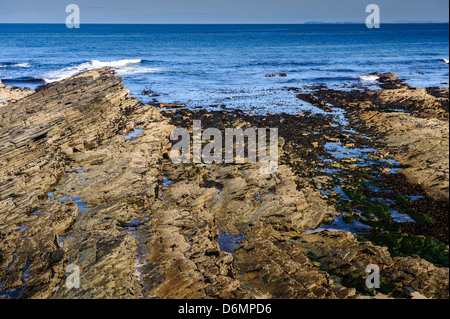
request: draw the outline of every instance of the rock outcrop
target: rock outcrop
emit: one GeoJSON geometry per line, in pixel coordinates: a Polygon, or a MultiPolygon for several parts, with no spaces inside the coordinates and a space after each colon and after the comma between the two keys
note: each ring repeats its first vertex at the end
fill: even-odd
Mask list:
{"type": "MultiPolygon", "coordinates": [[[[428,88],[430,89],[407,87],[366,92],[356,91],[318,90],[315,95],[305,94],[298,96],[308,101],[319,107],[325,102],[341,108],[347,110],[353,126],[366,133],[383,147],[383,153],[388,153],[396,160],[400,162],[406,167],[402,172],[414,184],[423,186],[429,195],[441,200],[448,200],[449,196],[449,108],[448,89],[428,88]]],[[[396,75],[388,74],[385,78],[395,80],[396,75]]]]}
{"type": "Polygon", "coordinates": [[[383,90],[377,93],[374,102],[374,106],[380,105],[391,109],[386,111],[370,110],[355,114],[377,137],[380,141],[386,145],[385,149],[398,161],[402,163],[407,167],[401,172],[413,183],[423,186],[429,195],[439,199],[449,201],[449,137],[448,104],[448,89],[433,90],[420,88],[402,88],[393,90],[383,90]]]}
{"type": "Polygon", "coordinates": [[[401,112],[389,113],[366,112],[358,116],[364,121],[369,128],[372,128],[382,136],[382,141],[387,145],[386,150],[390,152],[395,159],[407,166],[402,172],[407,178],[415,184],[420,185],[426,190],[429,195],[442,200],[449,201],[449,123],[438,119],[430,119],[418,118],[401,112]]]}
{"type": "Polygon", "coordinates": [[[30,89],[24,89],[16,87],[5,86],[0,79],[0,107],[6,104],[6,101],[10,100],[11,102],[19,100],[33,93],[34,91],[30,89]]]}
{"type": "MultiPolygon", "coordinates": [[[[132,99],[121,83],[121,79],[111,75],[112,69],[102,69],[85,73],[67,80],[46,86],[35,93],[15,103],[10,103],[0,109],[0,173],[0,236],[1,290],[5,296],[14,296],[19,293],[22,298],[48,298],[54,294],[54,290],[61,286],[70,253],[62,249],[61,237],[67,236],[77,229],[76,221],[80,218],[82,207],[76,200],[65,201],[52,196],[54,188],[61,180],[70,175],[70,168],[76,156],[81,156],[80,160],[95,165],[103,162],[109,156],[106,141],[114,143],[113,137],[126,142],[124,134],[133,126],[127,117],[132,110],[141,104],[136,100],[132,99]],[[100,148],[100,153],[89,158],[89,150],[100,148]]],[[[110,240],[115,244],[102,250],[108,258],[112,254],[115,258],[122,247],[121,240],[127,240],[126,235],[115,236],[109,230],[106,239],[95,239],[95,245],[101,245],[110,240]]],[[[98,174],[110,180],[125,168],[132,169],[129,160],[133,157],[131,153],[127,158],[116,159],[110,176],[102,171],[98,174]],[[123,160],[122,167],[118,160],[123,160]]],[[[97,180],[104,187],[133,202],[132,197],[108,180],[97,180]]],[[[107,200],[90,198],[93,205],[107,200]]],[[[149,124],[157,119],[150,110],[147,115],[151,117],[149,124]]],[[[107,189],[96,194],[102,198],[108,194],[107,189]]],[[[89,235],[86,230],[84,244],[89,246],[89,235]]],[[[133,192],[132,181],[123,188],[133,192]]],[[[126,246],[125,252],[131,256],[135,253],[126,246]]],[[[147,161],[159,156],[150,152],[147,161]]],[[[108,294],[106,289],[105,295],[119,297],[121,293],[108,294]]],[[[135,175],[145,183],[146,176],[135,175]]],[[[157,146],[161,148],[161,141],[156,141],[157,146]]],[[[127,287],[120,282],[120,289],[127,287]]],[[[82,245],[77,247],[86,253],[82,245]]],[[[60,197],[70,196],[69,192],[60,197]]]]}
{"type": "MultiPolygon", "coordinates": [[[[358,298],[361,293],[363,267],[369,262],[379,263],[385,273],[385,281],[400,292],[409,287],[431,298],[448,298],[448,268],[438,268],[420,258],[398,257],[392,258],[387,250],[366,242],[359,242],[349,233],[303,234],[307,230],[332,220],[338,213],[308,179],[295,174],[289,166],[280,163],[278,171],[271,175],[260,175],[260,164],[221,165],[175,164],[169,159],[170,142],[169,135],[176,126],[155,107],[144,105],[132,98],[112,69],[105,68],[86,72],[65,80],[42,87],[20,100],[8,103],[0,108],[0,298],[358,298]],[[69,265],[78,267],[81,287],[74,288],[66,284],[70,274],[66,269],[69,265]],[[340,280],[350,275],[355,280],[349,282],[340,280]],[[394,276],[397,271],[403,276],[394,276]]],[[[238,116],[229,116],[237,128],[242,123],[238,116]]],[[[285,144],[280,140],[280,153],[285,144]]]]}

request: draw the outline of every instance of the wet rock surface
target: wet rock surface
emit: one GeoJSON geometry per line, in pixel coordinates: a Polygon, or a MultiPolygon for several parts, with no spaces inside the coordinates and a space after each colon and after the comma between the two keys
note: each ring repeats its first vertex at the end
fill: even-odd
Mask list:
{"type": "Polygon", "coordinates": [[[392,257],[386,247],[381,247],[358,241],[347,233],[321,233],[302,236],[301,241],[296,241],[297,245],[308,251],[308,257],[317,262],[335,278],[335,280],[349,286],[353,286],[368,295],[374,295],[374,290],[363,286],[360,278],[364,278],[366,267],[371,264],[379,267],[382,280],[380,289],[381,293],[389,294],[393,297],[404,298],[412,290],[419,291],[428,298],[448,298],[448,293],[444,289],[448,286],[449,278],[448,269],[438,268],[426,261],[410,257],[392,257]]]}
{"type": "MultiPolygon", "coordinates": [[[[439,200],[431,198],[409,199],[393,204],[390,208],[408,212],[418,220],[414,223],[396,223],[384,209],[386,202],[369,205],[376,192],[369,188],[356,192],[360,184],[367,181],[386,186],[391,174],[379,170],[392,170],[395,178],[400,164],[390,163],[375,148],[378,144],[352,128],[352,124],[336,125],[332,116],[304,114],[295,115],[279,114],[256,116],[239,112],[188,110],[181,105],[173,110],[160,105],[144,105],[132,98],[111,69],[106,68],[87,72],[38,89],[35,93],[0,108],[0,298],[357,298],[381,294],[396,298],[410,298],[415,291],[428,298],[448,298],[448,251],[448,234],[438,237],[436,224],[417,212],[421,206],[439,205],[439,200]],[[173,142],[168,138],[175,127],[184,127],[191,131],[195,119],[202,120],[203,128],[213,127],[223,131],[226,127],[245,128],[278,127],[280,161],[276,174],[260,175],[261,164],[173,164],[168,155],[173,142]],[[380,266],[383,285],[378,291],[367,289],[365,267],[372,263],[380,266]],[[369,223],[373,231],[367,234],[348,229],[333,228],[337,220],[347,220],[350,215],[355,221],[369,223]],[[70,288],[66,285],[68,265],[76,265],[80,272],[80,288],[70,288]],[[357,216],[357,211],[370,208],[374,216],[357,216]],[[406,224],[423,225],[408,228],[406,224]]],[[[405,174],[410,181],[402,182],[403,189],[396,191],[413,196],[422,196],[429,189],[426,183],[416,186],[413,178],[405,174]]],[[[377,196],[387,200],[391,191],[387,186],[377,196]]],[[[317,95],[303,98],[324,103],[326,99],[317,95]]],[[[357,119],[369,125],[372,118],[363,118],[362,112],[357,119]]],[[[416,120],[443,121],[439,119],[414,116],[416,120]]],[[[366,129],[374,134],[379,131],[379,125],[366,129]]]]}
{"type": "Polygon", "coordinates": [[[421,185],[427,192],[431,196],[448,201],[449,188],[448,135],[449,130],[448,117],[448,89],[439,89],[403,88],[399,89],[381,90],[376,92],[368,91],[354,91],[344,92],[332,90],[319,90],[312,94],[300,94],[299,97],[320,106],[323,100],[348,111],[353,125],[378,142],[377,148],[384,148],[384,152],[388,152],[396,160],[407,166],[402,172],[415,184],[421,185]]]}
{"type": "Polygon", "coordinates": [[[1,80],[0,81],[0,106],[1,108],[4,104],[5,106],[8,101],[10,102],[14,102],[23,98],[33,93],[34,93],[34,91],[30,89],[25,89],[14,87],[7,86],[3,84],[1,80]]]}
{"type": "Polygon", "coordinates": [[[379,134],[384,135],[381,139],[386,145],[393,157],[398,161],[408,166],[401,171],[407,178],[415,184],[421,185],[427,192],[431,196],[448,201],[449,197],[449,122],[436,119],[429,119],[417,118],[408,114],[402,113],[385,113],[367,112],[357,116],[365,122],[369,129],[372,128],[379,134]]]}

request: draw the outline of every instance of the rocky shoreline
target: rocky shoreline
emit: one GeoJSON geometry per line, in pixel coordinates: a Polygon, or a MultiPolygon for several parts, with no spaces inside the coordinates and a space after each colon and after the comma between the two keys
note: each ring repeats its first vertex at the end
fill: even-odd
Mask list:
{"type": "Polygon", "coordinates": [[[393,76],[380,77],[390,86],[377,92],[336,91],[318,88],[311,93],[298,92],[299,98],[325,110],[325,114],[273,114],[258,116],[241,112],[170,109],[170,105],[144,105],[130,95],[112,69],[105,68],[86,72],[32,91],[0,86],[0,115],[0,298],[304,298],[308,299],[384,297],[399,298],[448,298],[449,269],[448,258],[448,90],[410,88],[393,76]],[[192,130],[193,120],[201,120],[206,129],[279,127],[279,170],[270,176],[260,175],[260,164],[173,164],[169,157],[171,142],[169,136],[176,126],[192,130]],[[381,287],[376,290],[365,287],[366,266],[376,264],[381,272],[381,287]],[[71,264],[80,267],[80,289],[66,288],[66,267],[71,264]],[[348,123],[337,125],[330,105],[345,110],[348,123]],[[392,217],[393,211],[414,218],[409,223],[392,217]],[[372,230],[364,233],[354,231],[362,223],[372,230]]]}

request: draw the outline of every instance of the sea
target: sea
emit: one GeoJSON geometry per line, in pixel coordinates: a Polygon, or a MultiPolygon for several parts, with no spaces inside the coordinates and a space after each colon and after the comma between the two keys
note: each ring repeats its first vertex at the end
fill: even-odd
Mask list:
{"type": "Polygon", "coordinates": [[[106,66],[115,67],[131,95],[146,103],[178,103],[190,108],[206,108],[239,109],[250,112],[297,112],[304,106],[296,97],[296,89],[307,90],[316,85],[321,84],[334,88],[348,90],[377,89],[377,77],[369,73],[395,72],[410,84],[417,87],[448,87],[449,77],[449,24],[382,24],[379,29],[369,29],[363,24],[240,25],[105,25],[84,24],[78,29],[69,29],[63,24],[0,24],[0,79],[7,85],[34,88],[69,77],[83,71],[106,66]]]}

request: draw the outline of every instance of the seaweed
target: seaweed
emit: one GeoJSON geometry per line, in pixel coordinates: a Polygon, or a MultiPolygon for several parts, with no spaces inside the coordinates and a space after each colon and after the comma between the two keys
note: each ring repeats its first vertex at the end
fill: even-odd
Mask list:
{"type": "Polygon", "coordinates": [[[348,214],[343,214],[342,217],[343,221],[347,224],[350,225],[354,223],[354,217],[348,214]]]}
{"type": "Polygon", "coordinates": [[[369,241],[377,245],[384,246],[388,248],[391,255],[394,256],[418,256],[432,263],[438,267],[449,267],[449,250],[447,246],[439,240],[429,237],[404,235],[400,234],[393,234],[385,233],[383,234],[365,234],[357,236],[358,240],[365,241],[369,241]]]}

